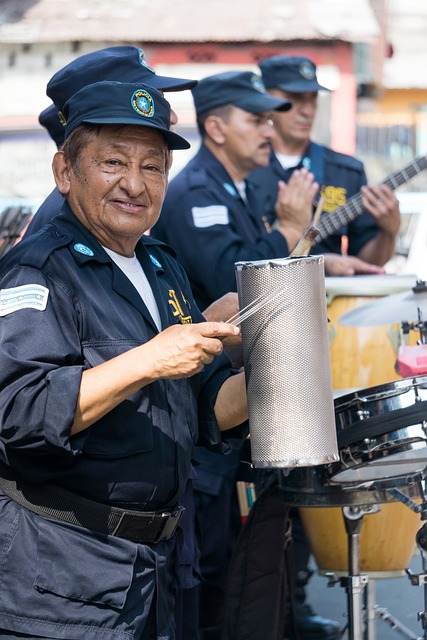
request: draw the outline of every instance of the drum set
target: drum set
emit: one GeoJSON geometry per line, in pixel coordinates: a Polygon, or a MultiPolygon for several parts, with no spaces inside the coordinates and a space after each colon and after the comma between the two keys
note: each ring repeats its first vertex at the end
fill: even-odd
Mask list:
{"type": "Polygon", "coordinates": [[[286,479],[283,484],[284,500],[290,505],[298,507],[310,546],[320,571],[328,576],[330,586],[337,583],[346,588],[348,612],[348,632],[350,640],[375,640],[376,620],[379,616],[404,636],[416,640],[417,636],[386,611],[375,605],[375,579],[407,575],[413,585],[424,586],[424,611],[417,614],[423,630],[422,638],[427,639],[427,355],[426,325],[422,315],[427,316],[427,285],[413,277],[384,275],[326,278],[327,308],[330,330],[330,350],[339,459],[329,464],[311,467],[300,467],[285,471],[286,479]],[[418,546],[423,570],[416,575],[407,568],[418,546]]]}

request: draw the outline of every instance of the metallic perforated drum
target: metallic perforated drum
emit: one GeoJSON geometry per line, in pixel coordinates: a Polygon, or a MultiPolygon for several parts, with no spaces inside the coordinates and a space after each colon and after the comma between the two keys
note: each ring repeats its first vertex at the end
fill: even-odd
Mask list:
{"type": "Polygon", "coordinates": [[[323,256],[309,256],[263,261],[236,263],[236,278],[242,319],[246,308],[253,311],[242,323],[243,354],[247,387],[252,458],[254,467],[293,467],[319,465],[338,460],[326,309],[323,256]]]}

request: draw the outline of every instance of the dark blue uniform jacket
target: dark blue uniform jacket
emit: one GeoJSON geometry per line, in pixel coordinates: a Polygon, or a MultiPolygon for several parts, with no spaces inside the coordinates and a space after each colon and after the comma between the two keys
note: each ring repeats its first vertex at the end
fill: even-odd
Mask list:
{"type": "MultiPolygon", "coordinates": [[[[256,187],[255,191],[262,210],[269,220],[270,224],[274,224],[275,218],[274,206],[277,196],[279,179],[287,182],[295,169],[304,167],[313,173],[320,186],[319,192],[325,197],[324,216],[346,203],[349,198],[359,193],[362,186],[366,185],[367,181],[363,165],[360,161],[350,156],[336,152],[327,147],[310,142],[305,154],[298,166],[285,171],[273,153],[269,166],[255,171],[251,174],[249,179],[256,187]]],[[[347,235],[349,239],[348,253],[356,256],[365,244],[376,236],[378,232],[378,228],[374,219],[369,213],[363,212],[359,217],[312,248],[312,254],[329,253],[341,253],[341,239],[343,235],[347,235]]]]}
{"type": "Polygon", "coordinates": [[[243,201],[222,164],[221,164],[203,144],[198,152],[185,167],[170,183],[160,217],[152,232],[153,236],[171,245],[174,249],[189,278],[197,302],[202,310],[225,293],[236,290],[234,263],[240,261],[279,258],[287,255],[287,245],[282,235],[276,230],[269,232],[269,227],[251,185],[247,186],[247,204],[243,201]]]}

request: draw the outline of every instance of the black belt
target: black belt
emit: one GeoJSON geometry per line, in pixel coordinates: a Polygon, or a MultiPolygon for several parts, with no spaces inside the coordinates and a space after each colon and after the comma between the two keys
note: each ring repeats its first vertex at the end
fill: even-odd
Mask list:
{"type": "Polygon", "coordinates": [[[157,512],[159,511],[146,512],[123,509],[94,501],[77,495],[69,491],[47,483],[31,483],[16,477],[12,469],[6,465],[0,462],[0,488],[4,493],[22,506],[42,516],[76,525],[143,544],[153,544],[170,539],[173,535],[185,510],[181,505],[173,511],[157,512]]]}

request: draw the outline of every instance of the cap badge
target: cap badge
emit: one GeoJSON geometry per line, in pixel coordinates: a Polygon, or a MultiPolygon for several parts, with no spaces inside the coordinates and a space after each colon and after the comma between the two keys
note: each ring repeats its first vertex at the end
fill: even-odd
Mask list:
{"type": "Polygon", "coordinates": [[[87,256],[92,257],[94,256],[94,252],[87,246],[81,243],[76,243],[74,246],[74,250],[77,252],[87,256]]]}
{"type": "Polygon", "coordinates": [[[141,49],[138,50],[138,55],[140,64],[150,71],[154,74],[156,74],[155,73],[154,69],[150,67],[145,58],[145,54],[143,50],[141,49]]]}
{"type": "Polygon", "coordinates": [[[146,91],[141,89],[136,91],[135,91],[131,98],[131,104],[134,110],[140,115],[146,117],[154,117],[154,101],[151,95],[146,91]]]}
{"type": "Polygon", "coordinates": [[[315,71],[314,67],[311,63],[306,61],[306,62],[301,63],[300,67],[299,68],[300,73],[305,79],[310,80],[314,79],[315,75],[315,71]]]}
{"type": "Polygon", "coordinates": [[[261,93],[266,93],[266,90],[262,80],[260,76],[256,75],[253,75],[251,79],[251,84],[254,89],[261,93]]]}

